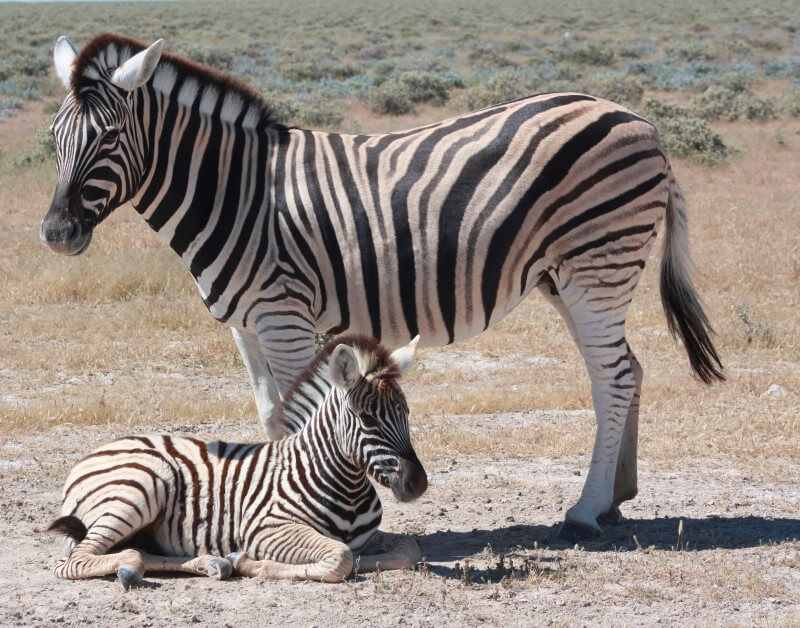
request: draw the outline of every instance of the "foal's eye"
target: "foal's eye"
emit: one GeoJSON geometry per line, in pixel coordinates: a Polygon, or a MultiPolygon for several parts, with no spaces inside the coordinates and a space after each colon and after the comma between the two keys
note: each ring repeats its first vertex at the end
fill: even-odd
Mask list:
{"type": "Polygon", "coordinates": [[[362,422],[365,427],[373,427],[377,426],[377,419],[372,415],[363,411],[359,416],[362,422]]]}

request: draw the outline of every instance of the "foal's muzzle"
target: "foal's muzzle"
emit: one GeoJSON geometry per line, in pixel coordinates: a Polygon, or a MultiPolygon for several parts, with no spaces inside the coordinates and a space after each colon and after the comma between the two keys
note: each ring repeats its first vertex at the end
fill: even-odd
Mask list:
{"type": "Polygon", "coordinates": [[[390,485],[394,496],[400,501],[406,502],[411,501],[422,495],[426,491],[428,484],[427,475],[421,463],[415,456],[413,459],[401,458],[399,463],[399,467],[390,485]]]}

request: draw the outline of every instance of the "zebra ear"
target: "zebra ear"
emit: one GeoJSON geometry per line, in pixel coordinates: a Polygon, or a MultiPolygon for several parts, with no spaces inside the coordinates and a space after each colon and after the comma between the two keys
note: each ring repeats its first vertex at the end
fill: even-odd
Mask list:
{"type": "Polygon", "coordinates": [[[115,85],[127,91],[131,91],[139,87],[148,81],[154,73],[160,59],[163,46],[163,39],[159,39],[146,49],[130,58],[115,70],[111,78],[111,82],[115,85]]]}
{"type": "Polygon", "coordinates": [[[330,371],[335,385],[345,391],[353,387],[357,382],[361,376],[358,359],[352,347],[343,344],[336,347],[332,353],[329,362],[330,371]]]}
{"type": "Polygon", "coordinates": [[[66,88],[70,89],[71,76],[74,63],[78,56],[78,52],[74,46],[66,36],[61,36],[57,41],[54,49],[53,56],[54,64],[57,76],[66,88]]]}
{"type": "Polygon", "coordinates": [[[418,334],[409,344],[394,351],[391,355],[391,357],[395,362],[397,364],[402,375],[412,366],[417,346],[420,338],[418,334]]]}

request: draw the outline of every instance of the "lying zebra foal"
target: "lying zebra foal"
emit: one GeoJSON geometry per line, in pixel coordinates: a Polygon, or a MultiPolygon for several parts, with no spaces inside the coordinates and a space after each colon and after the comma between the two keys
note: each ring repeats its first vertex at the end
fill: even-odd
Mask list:
{"type": "Polygon", "coordinates": [[[379,497],[367,476],[390,488],[400,501],[410,501],[427,489],[427,476],[412,447],[408,427],[408,406],[396,379],[411,365],[418,339],[391,354],[372,339],[350,336],[328,345],[295,382],[279,409],[286,417],[307,422],[301,431],[281,441],[256,444],[236,444],[157,435],[126,437],[100,447],[77,464],[66,479],[62,515],[48,529],[68,535],[72,549],[54,570],[58,577],[76,579],[116,574],[126,590],[148,571],[177,571],[226,578],[235,570],[243,576],[341,581],[353,571],[355,555],[361,553],[356,566],[361,571],[408,568],[419,560],[419,549],[411,537],[378,532],[382,511],[379,497]],[[161,555],[141,553],[142,544],[158,547],[161,555]]]}

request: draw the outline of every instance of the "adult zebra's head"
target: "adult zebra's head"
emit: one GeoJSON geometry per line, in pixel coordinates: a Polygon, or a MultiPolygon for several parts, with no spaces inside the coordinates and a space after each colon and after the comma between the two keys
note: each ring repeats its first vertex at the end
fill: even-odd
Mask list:
{"type": "Polygon", "coordinates": [[[401,501],[410,501],[420,496],[427,488],[427,475],[411,444],[408,420],[409,411],[405,396],[397,382],[398,377],[411,366],[419,336],[408,345],[389,354],[379,344],[372,347],[344,342],[335,347],[330,355],[329,365],[334,384],[343,394],[338,418],[337,433],[342,448],[360,468],[381,485],[391,488],[395,497],[401,501]]]}
{"type": "Polygon", "coordinates": [[[43,220],[40,229],[40,238],[57,252],[70,255],[80,254],[88,247],[94,227],[114,209],[133,197],[141,184],[144,171],[144,150],[142,134],[134,127],[133,94],[152,77],[160,59],[163,41],[159,40],[144,50],[136,50],[132,44],[115,43],[108,38],[96,38],[80,56],[67,37],[60,37],[54,49],[54,64],[58,76],[69,92],[50,127],[55,139],[57,158],[57,184],[49,210],[43,220]]]}

